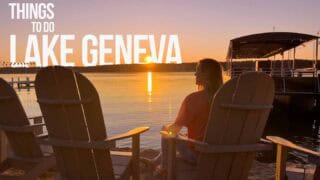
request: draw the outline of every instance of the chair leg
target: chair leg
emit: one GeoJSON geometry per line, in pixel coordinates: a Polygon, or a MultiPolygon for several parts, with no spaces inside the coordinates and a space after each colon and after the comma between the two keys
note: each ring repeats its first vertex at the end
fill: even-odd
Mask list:
{"type": "Polygon", "coordinates": [[[139,180],[140,178],[140,166],[139,162],[140,156],[140,136],[138,135],[136,135],[132,137],[132,167],[132,179],[135,180],[139,180]]]}
{"type": "Polygon", "coordinates": [[[283,180],[287,179],[286,176],[286,163],[288,151],[288,148],[279,144],[277,146],[277,151],[276,168],[276,180],[283,180]]]}
{"type": "Polygon", "coordinates": [[[168,141],[168,158],[167,173],[167,177],[163,177],[166,179],[171,180],[175,180],[176,178],[176,140],[173,138],[169,138],[168,141]]]}
{"type": "Polygon", "coordinates": [[[313,179],[316,180],[320,179],[320,165],[317,165],[316,168],[313,179]]]}

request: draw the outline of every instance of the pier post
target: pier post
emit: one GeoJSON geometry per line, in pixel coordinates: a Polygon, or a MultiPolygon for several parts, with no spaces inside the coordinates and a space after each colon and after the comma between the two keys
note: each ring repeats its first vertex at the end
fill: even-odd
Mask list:
{"type": "Polygon", "coordinates": [[[274,60],[275,64],[273,64],[272,59],[271,62],[271,68],[270,73],[272,77],[274,74],[274,65],[275,65],[276,68],[276,61],[275,62],[276,58],[276,57],[274,54],[273,58],[273,62],[274,60]]]}
{"type": "Polygon", "coordinates": [[[319,43],[319,39],[316,39],[316,48],[315,52],[316,50],[315,54],[316,52],[315,57],[315,76],[317,76],[317,72],[318,66],[317,67],[318,55],[318,51],[319,43]]]}
{"type": "Polygon", "coordinates": [[[284,64],[283,66],[284,56],[282,52],[281,68],[281,77],[284,77],[284,64]]]}
{"type": "Polygon", "coordinates": [[[17,80],[17,86],[19,90],[20,88],[20,77],[18,77],[17,80]]]}
{"type": "Polygon", "coordinates": [[[26,84],[25,84],[28,91],[30,90],[30,82],[29,77],[26,77],[26,84]]]}
{"type": "MultiPolygon", "coordinates": [[[[293,61],[292,68],[293,74],[295,70],[295,66],[296,54],[296,48],[294,48],[293,51],[293,61]]],[[[294,77],[294,74],[293,75],[294,77]]]]}
{"type": "Polygon", "coordinates": [[[270,76],[272,76],[273,62],[271,58],[270,60],[270,65],[269,69],[270,67],[270,73],[269,71],[270,76]]]}
{"type": "Polygon", "coordinates": [[[232,57],[230,60],[230,77],[233,77],[233,70],[232,57]]]}
{"type": "Polygon", "coordinates": [[[11,78],[12,86],[14,89],[14,77],[11,78]]]}

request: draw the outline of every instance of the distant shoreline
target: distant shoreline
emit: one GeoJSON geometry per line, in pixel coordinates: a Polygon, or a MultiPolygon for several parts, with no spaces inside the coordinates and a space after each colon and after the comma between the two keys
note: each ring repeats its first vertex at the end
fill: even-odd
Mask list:
{"type": "MultiPolygon", "coordinates": [[[[73,69],[79,72],[86,73],[98,73],[113,72],[117,73],[128,72],[146,72],[150,71],[155,72],[194,72],[196,67],[196,63],[183,63],[181,64],[133,64],[111,65],[98,66],[88,67],[70,67],[73,69]]],[[[36,73],[42,68],[38,67],[22,68],[18,68],[2,67],[4,68],[0,68],[0,74],[29,74],[36,73]]]]}
{"type": "MultiPolygon", "coordinates": [[[[113,65],[109,65],[89,67],[70,67],[78,72],[87,73],[114,73],[137,72],[146,72],[150,71],[155,72],[195,72],[195,70],[197,63],[184,63],[180,64],[129,64],[113,65]]],[[[0,74],[32,74],[37,73],[41,69],[40,67],[20,68],[2,67],[0,70],[0,74]]],[[[236,61],[233,63],[233,67],[255,67],[255,61],[236,61]]],[[[304,60],[298,59],[300,60],[296,60],[296,68],[302,68],[307,67],[311,65],[313,61],[309,60],[304,60]]],[[[226,68],[226,62],[220,62],[224,69],[226,68]]],[[[281,62],[278,60],[272,61],[277,64],[281,62]]],[[[267,62],[265,61],[258,61],[261,62],[267,62]]],[[[293,60],[288,60],[291,61],[293,60]]]]}

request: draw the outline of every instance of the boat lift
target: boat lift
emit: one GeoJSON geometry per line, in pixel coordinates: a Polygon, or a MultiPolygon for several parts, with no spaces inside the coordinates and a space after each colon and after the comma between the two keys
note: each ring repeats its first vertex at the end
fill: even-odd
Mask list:
{"type": "Polygon", "coordinates": [[[274,78],[276,86],[276,94],[281,95],[303,95],[320,96],[320,90],[319,75],[318,71],[320,67],[318,64],[318,53],[319,39],[320,37],[312,35],[288,32],[269,32],[267,33],[263,33],[244,36],[230,40],[229,50],[227,56],[227,73],[231,78],[235,77],[244,72],[251,71],[262,71],[268,74],[274,78]],[[310,41],[315,41],[315,58],[309,67],[299,67],[296,60],[296,48],[310,41]],[[256,63],[254,67],[234,67],[233,61],[238,60],[245,60],[247,59],[254,59],[256,63]],[[275,56],[280,54],[283,58],[279,61],[275,61],[275,56]],[[288,60],[284,60],[284,56],[285,52],[288,52],[288,60]],[[290,55],[292,55],[292,60],[290,60],[290,55]],[[269,59],[273,57],[273,60],[269,59]],[[264,66],[262,67],[263,62],[264,66]]]}

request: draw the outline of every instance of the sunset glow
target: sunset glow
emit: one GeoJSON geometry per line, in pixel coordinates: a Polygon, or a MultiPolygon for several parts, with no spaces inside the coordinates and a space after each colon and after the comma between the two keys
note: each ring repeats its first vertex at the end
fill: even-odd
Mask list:
{"type": "Polygon", "coordinates": [[[153,60],[151,56],[146,56],[144,60],[147,64],[153,63],[153,60]]]}

